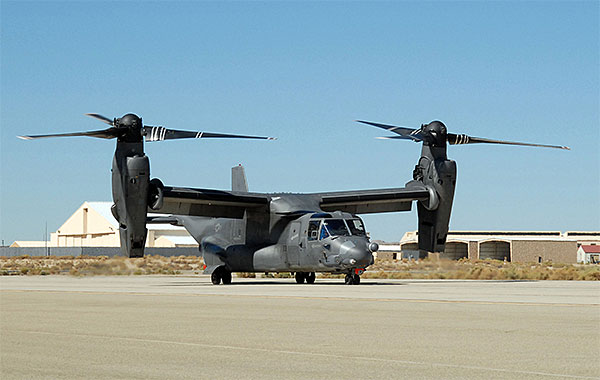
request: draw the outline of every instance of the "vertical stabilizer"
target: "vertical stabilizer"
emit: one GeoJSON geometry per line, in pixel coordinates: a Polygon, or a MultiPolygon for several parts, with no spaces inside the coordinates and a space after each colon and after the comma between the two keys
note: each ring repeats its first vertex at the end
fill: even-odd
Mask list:
{"type": "Polygon", "coordinates": [[[232,191],[248,192],[248,186],[244,168],[241,164],[232,168],[232,191]]]}

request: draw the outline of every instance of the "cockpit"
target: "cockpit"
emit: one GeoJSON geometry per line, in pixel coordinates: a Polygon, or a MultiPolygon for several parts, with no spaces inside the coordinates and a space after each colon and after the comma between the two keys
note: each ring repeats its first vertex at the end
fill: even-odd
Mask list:
{"type": "Polygon", "coordinates": [[[356,217],[348,218],[334,218],[329,214],[316,214],[311,217],[307,232],[309,241],[314,240],[322,240],[329,237],[346,236],[366,236],[366,232],[362,220],[356,217]]]}

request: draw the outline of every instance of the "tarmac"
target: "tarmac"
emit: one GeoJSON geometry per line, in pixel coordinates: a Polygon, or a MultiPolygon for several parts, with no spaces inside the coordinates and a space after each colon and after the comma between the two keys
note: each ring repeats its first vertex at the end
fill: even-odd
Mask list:
{"type": "Polygon", "coordinates": [[[357,286],[342,285],[342,280],[318,279],[315,285],[298,285],[291,279],[234,279],[234,285],[213,286],[207,276],[123,276],[111,277],[31,276],[0,276],[0,378],[5,379],[149,379],[183,378],[198,379],[539,379],[600,379],[600,282],[536,281],[364,280],[357,286]]]}

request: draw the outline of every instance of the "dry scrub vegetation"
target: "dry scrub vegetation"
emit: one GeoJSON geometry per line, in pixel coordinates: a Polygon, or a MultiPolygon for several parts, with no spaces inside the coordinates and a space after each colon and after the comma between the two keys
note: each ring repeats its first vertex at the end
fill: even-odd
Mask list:
{"type": "MultiPolygon", "coordinates": [[[[399,260],[379,260],[363,274],[362,278],[397,279],[457,279],[502,280],[600,280],[600,265],[512,263],[493,260],[480,260],[476,261],[462,260],[456,261],[427,259],[415,261],[399,260]]],[[[141,258],[108,257],[104,256],[94,257],[85,256],[71,257],[36,257],[22,256],[10,258],[0,257],[0,275],[38,275],[65,274],[78,276],[99,275],[201,274],[204,266],[202,258],[195,256],[179,256],[167,257],[155,255],[141,258]]],[[[269,277],[286,278],[291,277],[289,272],[268,275],[269,277]]],[[[238,273],[237,277],[259,277],[252,273],[238,273]]],[[[339,275],[330,275],[324,274],[323,277],[344,277],[339,275]]]]}
{"type": "Polygon", "coordinates": [[[495,260],[470,260],[462,259],[457,261],[443,260],[427,260],[414,261],[402,260],[379,260],[361,277],[366,278],[409,279],[465,279],[488,280],[600,280],[600,266],[596,265],[562,264],[548,262],[540,264],[534,263],[514,263],[495,260]]]}
{"type": "Polygon", "coordinates": [[[88,256],[62,256],[32,257],[26,255],[10,258],[0,257],[0,275],[37,275],[66,274],[78,276],[97,275],[134,275],[167,274],[171,275],[184,273],[197,274],[201,272],[203,267],[203,261],[201,257],[193,256],[180,256],[166,257],[157,255],[140,258],[111,257],[103,256],[94,257],[88,256]]]}

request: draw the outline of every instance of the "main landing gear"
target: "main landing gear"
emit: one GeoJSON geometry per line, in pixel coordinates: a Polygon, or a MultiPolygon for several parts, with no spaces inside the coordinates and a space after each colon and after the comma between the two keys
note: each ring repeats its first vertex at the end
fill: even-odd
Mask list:
{"type": "Polygon", "coordinates": [[[315,272],[296,272],[295,275],[295,279],[298,284],[302,284],[306,281],[307,284],[312,284],[316,281],[316,276],[315,272]]]}
{"type": "Polygon", "coordinates": [[[211,275],[211,280],[212,284],[217,285],[221,284],[221,280],[224,285],[227,285],[231,284],[232,280],[232,273],[224,267],[218,267],[211,275]]]}

